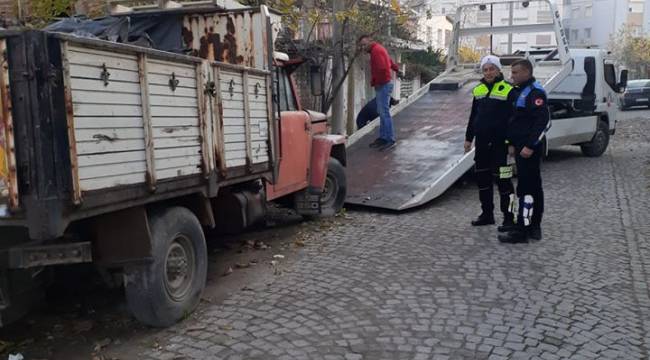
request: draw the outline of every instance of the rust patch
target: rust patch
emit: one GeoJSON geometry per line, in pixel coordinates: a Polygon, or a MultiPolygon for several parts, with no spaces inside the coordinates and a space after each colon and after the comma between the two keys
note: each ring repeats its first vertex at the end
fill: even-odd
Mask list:
{"type": "Polygon", "coordinates": [[[182,37],[184,42],[187,47],[192,47],[194,38],[193,32],[189,29],[185,27],[183,27],[182,30],[182,37]]]}

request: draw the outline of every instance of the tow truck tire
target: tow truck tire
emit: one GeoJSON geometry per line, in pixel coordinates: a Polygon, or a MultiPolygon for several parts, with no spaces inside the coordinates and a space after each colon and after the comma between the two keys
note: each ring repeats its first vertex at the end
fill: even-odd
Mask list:
{"type": "Polygon", "coordinates": [[[328,164],[328,168],[325,185],[321,197],[321,216],[333,216],[341,210],[345,201],[347,190],[347,184],[345,170],[341,163],[336,159],[330,157],[328,164]]]}
{"type": "Polygon", "coordinates": [[[192,212],[182,207],[173,207],[149,214],[153,261],[144,265],[135,265],[125,268],[124,282],[127,304],[136,319],[147,325],[155,327],[167,327],[188,316],[198,305],[205,286],[207,273],[207,254],[205,238],[200,222],[192,212]]]}
{"type": "Polygon", "coordinates": [[[604,153],[607,148],[609,141],[609,129],[607,123],[601,120],[598,124],[597,130],[594,136],[590,142],[581,145],[581,150],[585,156],[590,157],[599,157],[604,153]]]}

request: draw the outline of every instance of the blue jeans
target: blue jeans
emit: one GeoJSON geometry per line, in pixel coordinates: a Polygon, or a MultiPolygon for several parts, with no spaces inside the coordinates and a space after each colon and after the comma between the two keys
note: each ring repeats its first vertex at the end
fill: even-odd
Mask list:
{"type": "Polygon", "coordinates": [[[395,136],[393,126],[393,121],[390,112],[390,99],[393,89],[393,83],[390,82],[383,85],[377,86],[375,88],[376,93],[377,111],[379,113],[380,121],[380,131],[379,138],[388,141],[395,142],[395,136]]]}

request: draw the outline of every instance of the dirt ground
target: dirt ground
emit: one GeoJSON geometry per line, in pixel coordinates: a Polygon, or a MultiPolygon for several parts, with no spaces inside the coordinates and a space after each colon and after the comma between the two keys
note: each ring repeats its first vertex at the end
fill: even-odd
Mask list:
{"type": "MultiPolygon", "coordinates": [[[[7,359],[10,354],[21,354],[25,360],[84,359],[102,360],[117,359],[137,359],[143,350],[160,346],[158,338],[172,330],[147,328],[134,320],[127,309],[122,288],[118,286],[111,287],[106,278],[119,277],[119,273],[103,277],[92,265],[65,266],[56,269],[54,284],[49,289],[43,306],[32,311],[26,318],[0,329],[0,359],[7,359]]],[[[335,226],[337,222],[345,221],[348,216],[343,213],[332,219],[307,221],[287,210],[273,208],[265,227],[238,235],[220,235],[208,234],[209,265],[207,285],[198,309],[190,317],[199,317],[206,305],[219,303],[235,292],[271,285],[275,273],[300,257],[300,250],[307,241],[317,241],[319,233],[335,226]],[[283,255],[279,266],[270,264],[275,255],[283,255]]],[[[190,327],[175,331],[194,331],[190,327]]]]}

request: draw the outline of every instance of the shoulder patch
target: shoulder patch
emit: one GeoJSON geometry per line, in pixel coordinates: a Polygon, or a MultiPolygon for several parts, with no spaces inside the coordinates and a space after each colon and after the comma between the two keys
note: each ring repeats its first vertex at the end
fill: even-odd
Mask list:
{"type": "Polygon", "coordinates": [[[544,105],[544,99],[541,97],[539,97],[534,100],[534,104],[539,107],[540,106],[544,105]]]}
{"type": "Polygon", "coordinates": [[[498,88],[499,92],[500,91],[504,90],[505,86],[504,85],[500,85],[498,88]]]}

